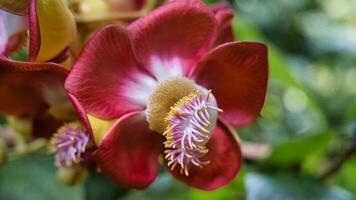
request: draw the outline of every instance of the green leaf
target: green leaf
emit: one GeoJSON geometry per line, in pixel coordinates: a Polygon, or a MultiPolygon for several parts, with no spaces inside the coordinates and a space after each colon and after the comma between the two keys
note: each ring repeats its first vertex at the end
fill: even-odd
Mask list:
{"type": "Polygon", "coordinates": [[[218,3],[220,1],[218,0],[204,0],[205,3],[210,4],[218,3]]]}
{"type": "Polygon", "coordinates": [[[356,183],[355,179],[356,175],[356,156],[353,156],[353,158],[344,164],[340,170],[335,176],[333,180],[333,182],[340,186],[353,192],[356,194],[356,183]]]}
{"type": "Polygon", "coordinates": [[[45,153],[37,153],[22,157],[9,161],[3,166],[0,169],[0,199],[13,200],[62,200],[66,199],[75,200],[83,200],[84,198],[83,191],[81,186],[69,187],[63,185],[57,181],[56,174],[56,170],[53,165],[53,161],[49,155],[45,153]]]}
{"type": "Polygon", "coordinates": [[[6,117],[0,114],[0,125],[3,125],[7,123],[6,117]]]}
{"type": "Polygon", "coordinates": [[[107,200],[115,200],[125,195],[128,191],[127,189],[124,189],[110,181],[109,179],[102,174],[91,171],[85,184],[85,192],[86,200],[96,200],[100,199],[107,200]]]}
{"type": "Polygon", "coordinates": [[[281,175],[275,176],[255,173],[247,174],[246,181],[247,200],[314,200],[355,200],[356,198],[355,196],[348,192],[339,188],[324,185],[316,180],[311,178],[305,177],[299,177],[288,175],[281,175]]]}
{"type": "Polygon", "coordinates": [[[205,200],[209,199],[218,200],[243,200],[245,199],[244,180],[246,172],[247,171],[243,168],[239,173],[236,179],[232,182],[226,186],[223,187],[215,191],[209,192],[207,192],[195,189],[191,190],[190,196],[189,200],[205,200]]]}
{"type": "Polygon", "coordinates": [[[269,157],[267,157],[263,164],[268,165],[280,167],[286,167],[294,165],[300,163],[306,159],[310,156],[312,156],[321,151],[327,149],[329,143],[331,138],[330,134],[325,133],[325,134],[310,135],[302,137],[297,137],[283,143],[274,148],[272,152],[269,157]]]}
{"type": "Polygon", "coordinates": [[[173,178],[170,174],[166,173],[162,173],[149,188],[143,191],[136,191],[132,190],[129,194],[120,200],[157,200],[155,199],[164,200],[183,200],[181,199],[190,200],[204,200],[208,199],[219,200],[241,200],[245,199],[244,182],[245,169],[242,169],[236,179],[228,185],[221,188],[215,191],[208,192],[192,188],[187,186],[173,178]]]}
{"type": "Polygon", "coordinates": [[[124,198],[121,200],[158,200],[156,199],[163,200],[177,200],[188,199],[190,189],[181,183],[180,183],[173,179],[171,175],[167,173],[164,173],[159,175],[152,185],[147,189],[143,191],[132,191],[124,198]]]}

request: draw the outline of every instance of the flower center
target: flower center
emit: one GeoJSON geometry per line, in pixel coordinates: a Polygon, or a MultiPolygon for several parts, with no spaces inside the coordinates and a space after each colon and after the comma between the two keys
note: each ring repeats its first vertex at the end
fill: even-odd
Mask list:
{"type": "Polygon", "coordinates": [[[80,124],[76,122],[72,122],[65,125],[58,129],[57,133],[55,133],[50,142],[50,147],[53,152],[55,152],[55,164],[59,167],[68,167],[74,164],[79,163],[81,157],[81,153],[84,152],[89,140],[89,138],[87,134],[80,124]]]}
{"type": "Polygon", "coordinates": [[[173,77],[161,82],[157,85],[155,89],[150,96],[149,99],[146,111],[147,120],[149,124],[150,129],[162,134],[165,130],[165,129],[168,124],[165,119],[170,110],[171,106],[172,106],[182,98],[188,95],[193,92],[196,88],[193,82],[185,78],[181,77],[173,77]]]}
{"type": "Polygon", "coordinates": [[[173,170],[179,164],[181,174],[189,175],[189,168],[193,165],[201,167],[210,161],[201,159],[208,151],[207,144],[211,136],[212,131],[216,125],[217,113],[223,111],[216,106],[216,102],[211,92],[201,87],[194,84],[193,82],[181,77],[174,77],[159,84],[156,89],[151,95],[147,109],[147,119],[151,129],[160,133],[166,137],[165,146],[165,157],[168,161],[168,165],[173,170]]]}

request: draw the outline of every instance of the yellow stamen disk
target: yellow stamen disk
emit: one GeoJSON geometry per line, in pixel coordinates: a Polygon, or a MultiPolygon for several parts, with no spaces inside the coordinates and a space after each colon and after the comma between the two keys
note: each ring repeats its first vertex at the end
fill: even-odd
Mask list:
{"type": "Polygon", "coordinates": [[[180,108],[186,105],[191,102],[194,98],[198,97],[201,93],[200,90],[196,89],[188,95],[183,97],[177,102],[172,106],[170,107],[170,111],[167,116],[166,118],[165,116],[165,121],[168,121],[171,115],[172,116],[176,116],[181,114],[180,108]]]}
{"type": "Polygon", "coordinates": [[[194,85],[194,82],[183,77],[173,77],[158,84],[158,85],[151,95],[147,106],[146,113],[148,124],[149,122],[150,129],[162,134],[165,130],[168,124],[168,123],[165,119],[167,115],[170,111],[172,106],[173,106],[184,97],[189,95],[197,89],[194,85]]]}

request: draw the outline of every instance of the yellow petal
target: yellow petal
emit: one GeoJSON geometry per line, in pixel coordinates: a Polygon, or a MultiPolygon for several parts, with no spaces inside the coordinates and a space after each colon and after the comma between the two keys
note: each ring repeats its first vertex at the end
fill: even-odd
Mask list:
{"type": "Polygon", "coordinates": [[[95,142],[97,145],[100,144],[100,143],[106,134],[108,130],[112,127],[116,120],[105,120],[99,119],[93,116],[88,114],[88,116],[89,122],[92,128],[94,138],[95,142]]]}
{"type": "Polygon", "coordinates": [[[53,58],[63,51],[71,42],[75,38],[76,34],[76,26],[72,14],[66,6],[63,0],[36,0],[36,10],[39,26],[41,41],[39,52],[36,59],[38,61],[45,61],[49,60],[53,58]]]}

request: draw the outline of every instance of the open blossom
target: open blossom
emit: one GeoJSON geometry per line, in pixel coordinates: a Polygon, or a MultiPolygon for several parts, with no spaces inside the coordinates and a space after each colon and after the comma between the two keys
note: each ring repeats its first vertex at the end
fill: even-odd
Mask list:
{"type": "Polygon", "coordinates": [[[97,146],[96,159],[100,170],[114,181],[125,186],[140,189],[147,187],[159,173],[159,160],[174,177],[190,186],[206,190],[214,190],[232,181],[240,169],[242,159],[240,147],[231,129],[252,123],[258,116],[263,106],[266,92],[268,68],[267,59],[267,48],[263,44],[252,42],[232,42],[230,22],[232,14],[225,9],[221,9],[213,11],[199,0],[179,0],[170,2],[124,28],[114,25],[107,26],[96,33],[87,44],[71,71],[65,84],[69,96],[81,115],[83,122],[91,132],[97,146]]]}

